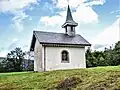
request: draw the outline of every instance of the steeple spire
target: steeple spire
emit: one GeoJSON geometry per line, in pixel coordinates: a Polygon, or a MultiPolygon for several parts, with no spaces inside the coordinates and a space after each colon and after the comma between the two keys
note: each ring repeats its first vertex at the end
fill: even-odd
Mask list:
{"type": "Polygon", "coordinates": [[[68,6],[67,14],[66,21],[73,21],[73,20],[71,12],[69,5],[68,6]]]}
{"type": "Polygon", "coordinates": [[[68,6],[66,19],[66,21],[62,26],[63,28],[67,26],[68,25],[77,26],[79,24],[77,23],[73,20],[73,19],[70,8],[69,3],[68,6]]]}
{"type": "Polygon", "coordinates": [[[75,36],[75,27],[78,26],[78,22],[77,24],[73,19],[72,15],[69,4],[68,5],[67,14],[65,23],[62,25],[62,28],[65,28],[66,34],[70,36],[75,36]]]}

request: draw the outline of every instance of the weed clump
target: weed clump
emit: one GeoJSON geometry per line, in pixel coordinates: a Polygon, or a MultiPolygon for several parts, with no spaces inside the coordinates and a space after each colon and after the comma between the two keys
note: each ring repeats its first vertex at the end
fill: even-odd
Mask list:
{"type": "Polygon", "coordinates": [[[71,90],[72,88],[76,88],[76,85],[82,82],[82,80],[80,78],[76,77],[71,77],[67,78],[59,83],[57,87],[56,86],[57,90],[71,90]]]}

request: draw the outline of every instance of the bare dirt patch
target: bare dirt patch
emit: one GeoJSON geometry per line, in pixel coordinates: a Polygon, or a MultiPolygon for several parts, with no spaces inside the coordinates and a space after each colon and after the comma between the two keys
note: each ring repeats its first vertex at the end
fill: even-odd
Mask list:
{"type": "Polygon", "coordinates": [[[67,78],[59,83],[57,87],[55,88],[58,90],[71,90],[72,88],[76,88],[76,85],[82,82],[82,80],[78,77],[70,77],[68,78],[67,78]]]}

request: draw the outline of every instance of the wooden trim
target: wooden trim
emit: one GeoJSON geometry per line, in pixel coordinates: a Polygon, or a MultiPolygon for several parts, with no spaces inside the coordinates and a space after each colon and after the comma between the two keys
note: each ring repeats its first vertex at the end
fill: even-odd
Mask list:
{"type": "Polygon", "coordinates": [[[91,44],[71,44],[59,43],[48,43],[40,42],[40,44],[48,46],[52,46],[50,45],[55,46],[69,46],[80,47],[91,46],[91,44]]]}
{"type": "Polygon", "coordinates": [[[52,47],[69,47],[80,48],[84,48],[86,46],[76,45],[67,45],[55,44],[42,44],[43,46],[52,47]]]}

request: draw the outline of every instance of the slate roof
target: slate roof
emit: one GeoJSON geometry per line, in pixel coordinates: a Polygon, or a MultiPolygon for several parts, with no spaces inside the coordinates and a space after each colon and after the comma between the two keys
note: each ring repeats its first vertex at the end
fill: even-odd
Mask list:
{"type": "Polygon", "coordinates": [[[39,44],[56,44],[71,45],[77,45],[90,46],[91,44],[81,36],[82,35],[77,34],[73,37],[70,36],[66,34],[62,33],[47,32],[39,31],[33,31],[33,36],[31,45],[30,49],[34,49],[36,39],[39,39],[37,40],[41,43],[39,44]]]}

